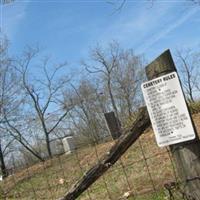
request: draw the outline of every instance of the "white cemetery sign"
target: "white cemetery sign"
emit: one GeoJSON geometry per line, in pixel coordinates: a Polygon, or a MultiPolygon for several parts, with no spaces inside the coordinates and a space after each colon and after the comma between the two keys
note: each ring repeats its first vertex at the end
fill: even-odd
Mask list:
{"type": "Polygon", "coordinates": [[[191,120],[186,104],[180,83],[176,72],[173,72],[142,84],[142,90],[152,124],[158,146],[162,147],[165,146],[191,140],[195,138],[195,133],[192,124],[191,120]]]}

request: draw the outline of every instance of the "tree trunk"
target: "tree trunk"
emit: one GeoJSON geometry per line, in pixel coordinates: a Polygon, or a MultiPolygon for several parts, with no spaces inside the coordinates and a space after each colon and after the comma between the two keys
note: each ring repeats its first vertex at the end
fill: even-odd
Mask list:
{"type": "Polygon", "coordinates": [[[109,94],[111,100],[112,106],[115,112],[117,118],[119,119],[119,117],[117,107],[112,93],[111,84],[110,77],[109,75],[107,84],[108,88],[109,94]]]}
{"type": "Polygon", "coordinates": [[[3,179],[4,178],[8,176],[7,170],[5,164],[4,157],[1,145],[1,140],[0,142],[0,160],[1,164],[0,162],[1,166],[1,170],[3,179]]]}
{"type": "MultiPolygon", "coordinates": [[[[189,200],[200,200],[200,142],[193,122],[192,120],[193,125],[196,135],[196,139],[186,142],[184,142],[173,145],[170,146],[171,152],[176,164],[177,169],[180,179],[184,186],[185,194],[189,200]]],[[[149,80],[160,76],[163,75],[176,71],[176,67],[175,66],[169,50],[167,50],[156,59],[150,64],[146,67],[146,73],[149,80]]]]}
{"type": "Polygon", "coordinates": [[[51,159],[52,158],[52,154],[50,145],[49,134],[47,133],[45,133],[46,139],[46,144],[48,155],[51,159]]]}
{"type": "Polygon", "coordinates": [[[25,149],[26,149],[31,153],[37,158],[41,161],[45,161],[44,160],[40,155],[39,157],[39,154],[30,148],[25,144],[21,141],[19,140],[17,141],[21,143],[19,144],[22,144],[25,149]]]}

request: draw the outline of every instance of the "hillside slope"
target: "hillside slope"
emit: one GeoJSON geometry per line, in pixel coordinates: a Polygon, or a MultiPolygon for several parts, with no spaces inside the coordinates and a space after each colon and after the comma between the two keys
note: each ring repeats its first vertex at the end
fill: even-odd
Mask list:
{"type": "MultiPolygon", "coordinates": [[[[118,199],[123,196],[124,193],[128,191],[131,193],[137,193],[140,199],[145,199],[140,194],[150,193],[157,189],[158,191],[162,188],[164,183],[175,179],[173,167],[167,148],[158,148],[155,142],[153,131],[149,128],[141,137],[123,156],[113,167],[88,190],[91,199],[99,200],[112,198],[113,199],[118,199]]],[[[40,163],[17,172],[14,175],[10,176],[0,184],[1,190],[1,198],[12,199],[28,200],[29,199],[56,199],[68,190],[72,184],[82,176],[92,165],[96,163],[101,156],[106,153],[114,142],[109,142],[95,146],[90,146],[77,150],[77,152],[69,155],[63,155],[49,160],[44,163],[40,163]]],[[[200,134],[200,113],[193,115],[196,127],[200,134]]],[[[83,200],[89,199],[87,191],[79,198],[83,200]]],[[[158,197],[152,197],[152,199],[159,199],[158,197]]]]}

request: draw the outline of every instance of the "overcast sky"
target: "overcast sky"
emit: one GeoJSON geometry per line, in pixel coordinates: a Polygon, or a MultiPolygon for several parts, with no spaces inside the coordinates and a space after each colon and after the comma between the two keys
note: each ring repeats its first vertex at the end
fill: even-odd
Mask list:
{"type": "Polygon", "coordinates": [[[184,47],[197,48],[200,43],[200,6],[184,1],[156,1],[153,5],[146,1],[127,1],[123,8],[119,12],[115,12],[115,5],[110,4],[105,0],[61,0],[51,1],[45,0],[35,1],[37,0],[27,1],[19,0],[11,4],[1,6],[1,27],[4,34],[6,34],[11,44],[11,54],[21,53],[25,45],[31,45],[38,44],[43,47],[48,55],[52,55],[54,59],[62,61],[66,60],[73,66],[78,66],[81,59],[87,58],[89,48],[93,47],[97,42],[103,45],[107,44],[113,40],[117,40],[125,48],[132,48],[137,53],[144,53],[149,61],[156,57],[166,49],[170,48],[174,52],[176,48],[184,47]]]}

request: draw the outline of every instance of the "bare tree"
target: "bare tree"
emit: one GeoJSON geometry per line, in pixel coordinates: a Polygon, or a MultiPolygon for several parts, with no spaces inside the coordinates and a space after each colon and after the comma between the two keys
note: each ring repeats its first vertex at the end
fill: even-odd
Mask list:
{"type": "Polygon", "coordinates": [[[128,116],[131,117],[133,113],[133,111],[137,110],[137,109],[141,103],[140,85],[144,78],[143,70],[144,66],[144,60],[142,56],[138,56],[133,53],[133,50],[121,50],[119,55],[117,67],[115,68],[113,78],[115,95],[119,105],[120,109],[120,113],[126,118],[127,118],[126,113],[128,113],[128,116]]]}
{"type": "Polygon", "coordinates": [[[200,61],[199,57],[199,53],[193,52],[189,49],[185,49],[187,50],[177,50],[177,51],[176,55],[178,59],[177,60],[178,69],[180,70],[181,77],[182,79],[183,87],[187,96],[187,97],[190,102],[194,102],[195,100],[195,91],[197,87],[198,89],[198,77],[199,73],[198,69],[200,61]]]}
{"type": "Polygon", "coordinates": [[[13,145],[12,144],[14,141],[14,139],[10,138],[7,134],[3,134],[3,131],[5,131],[1,129],[0,146],[0,164],[2,176],[4,178],[8,176],[8,173],[6,165],[5,159],[10,153],[14,151],[13,145]]]}
{"type": "Polygon", "coordinates": [[[86,69],[89,73],[100,73],[102,74],[102,78],[106,81],[106,85],[109,95],[111,102],[112,107],[117,117],[119,117],[118,112],[117,106],[115,101],[113,92],[112,87],[112,78],[114,70],[117,66],[118,64],[119,50],[119,44],[116,42],[112,42],[111,44],[110,42],[108,49],[104,49],[99,46],[98,46],[92,50],[91,54],[91,58],[95,63],[94,65],[90,65],[85,63],[83,63],[86,69]]]}
{"type": "Polygon", "coordinates": [[[0,3],[0,4],[4,4],[3,5],[12,3],[16,0],[1,0],[0,3]]]}
{"type": "MultiPolygon", "coordinates": [[[[109,4],[113,7],[114,11],[113,13],[120,12],[125,6],[126,4],[127,6],[128,0],[108,0],[105,2],[109,4]]],[[[193,5],[200,6],[200,0],[183,0],[182,3],[188,3],[193,5]]],[[[155,2],[156,4],[156,0],[148,0],[143,3],[147,3],[150,4],[151,8],[154,4],[155,2]]],[[[129,2],[130,4],[130,1],[129,2]]]]}
{"type": "MultiPolygon", "coordinates": [[[[43,59],[40,64],[40,69],[42,69],[43,73],[40,77],[34,78],[31,80],[30,74],[30,70],[37,66],[36,63],[37,63],[36,58],[39,53],[39,48],[32,48],[28,47],[25,51],[22,58],[16,60],[16,68],[20,75],[21,79],[21,83],[22,89],[26,98],[25,100],[24,109],[26,114],[31,116],[33,118],[28,122],[34,121],[38,121],[39,123],[45,139],[48,156],[52,158],[52,152],[50,144],[51,140],[51,136],[55,136],[56,130],[63,121],[71,108],[70,104],[64,111],[62,108],[63,107],[62,94],[63,89],[68,82],[69,82],[69,78],[63,75],[62,69],[66,66],[66,62],[59,64],[57,64],[51,72],[50,67],[50,62],[49,58],[43,59]]],[[[22,139],[23,134],[22,129],[16,128],[16,126],[10,123],[7,123],[10,128],[22,139]]],[[[22,124],[23,128],[26,124],[22,124]]],[[[26,142],[29,143],[30,139],[26,142]]],[[[25,137],[23,140],[25,141],[25,137]]]]}
{"type": "Polygon", "coordinates": [[[78,120],[78,122],[76,122],[76,127],[80,130],[78,133],[83,135],[90,140],[90,143],[98,143],[100,140],[102,135],[100,136],[101,125],[101,121],[100,112],[102,115],[102,108],[100,104],[98,102],[96,94],[96,89],[92,83],[87,80],[82,80],[77,88],[73,85],[71,85],[75,93],[74,96],[75,97],[71,100],[73,101],[75,106],[73,110],[73,113],[71,113],[71,118],[75,115],[77,116],[78,120]]]}
{"type": "Polygon", "coordinates": [[[13,96],[18,90],[18,88],[16,84],[17,78],[14,72],[11,67],[12,60],[11,59],[8,54],[8,42],[7,38],[1,35],[0,54],[0,159],[1,171],[4,179],[8,174],[6,168],[5,158],[13,149],[12,142],[13,144],[14,140],[6,130],[6,125],[4,111],[5,113],[5,110],[9,111],[14,110],[17,105],[18,105],[18,101],[17,100],[13,98],[13,96]]]}
{"type": "Polygon", "coordinates": [[[200,4],[200,0],[188,0],[194,4],[199,6],[200,4]]]}
{"type": "Polygon", "coordinates": [[[88,64],[84,63],[86,70],[91,74],[95,73],[100,75],[98,78],[102,85],[106,84],[105,85],[103,93],[107,93],[111,103],[111,108],[116,114],[116,116],[122,120],[123,117],[127,117],[125,113],[128,113],[130,117],[134,109],[137,110],[136,100],[141,102],[141,96],[139,92],[139,87],[143,77],[142,71],[144,63],[144,58],[140,55],[138,56],[133,53],[133,50],[125,50],[121,48],[117,42],[112,42],[108,48],[103,48],[99,47],[99,46],[92,50],[91,57],[91,63],[93,64],[88,64]]]}

